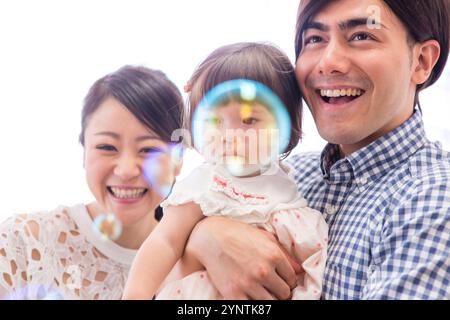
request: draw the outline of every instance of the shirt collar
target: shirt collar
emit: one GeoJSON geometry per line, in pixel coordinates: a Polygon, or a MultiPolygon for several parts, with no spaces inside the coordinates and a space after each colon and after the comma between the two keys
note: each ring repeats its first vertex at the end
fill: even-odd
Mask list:
{"type": "Polygon", "coordinates": [[[411,117],[401,125],[373,142],[367,146],[340,160],[340,149],[338,145],[334,144],[327,144],[321,155],[321,167],[324,178],[330,183],[334,184],[341,183],[347,183],[353,180],[356,184],[365,185],[383,175],[407,159],[425,144],[427,140],[422,119],[422,115],[420,110],[416,109],[411,117]]]}

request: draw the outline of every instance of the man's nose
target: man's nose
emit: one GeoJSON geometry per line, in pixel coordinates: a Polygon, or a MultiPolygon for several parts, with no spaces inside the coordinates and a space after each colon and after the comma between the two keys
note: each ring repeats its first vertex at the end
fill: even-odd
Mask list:
{"type": "Polygon", "coordinates": [[[348,57],[349,52],[340,41],[336,40],[331,40],[324,49],[321,54],[319,63],[318,64],[318,69],[320,74],[326,76],[342,74],[347,74],[350,68],[349,55],[348,57]]]}
{"type": "Polygon", "coordinates": [[[125,181],[138,177],[141,173],[141,171],[142,161],[133,156],[129,155],[124,155],[119,158],[117,162],[114,170],[114,174],[121,178],[121,179],[125,181]]]}

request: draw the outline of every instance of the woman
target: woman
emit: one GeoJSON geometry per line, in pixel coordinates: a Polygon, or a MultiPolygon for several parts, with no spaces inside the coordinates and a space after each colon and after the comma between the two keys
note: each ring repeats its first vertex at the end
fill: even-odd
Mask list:
{"type": "MultiPolygon", "coordinates": [[[[84,148],[84,165],[87,183],[95,199],[93,203],[76,205],[72,207],[61,206],[52,211],[13,216],[0,225],[0,298],[21,299],[61,298],[66,299],[120,299],[129,268],[137,250],[153,229],[157,222],[155,215],[164,196],[159,192],[161,188],[148,181],[158,181],[162,178],[177,176],[181,164],[168,166],[166,161],[171,147],[171,136],[174,130],[180,128],[183,111],[183,102],[179,90],[162,72],[141,67],[126,66],[96,81],[85,99],[82,115],[82,126],[80,142],[84,148]],[[158,176],[151,180],[144,178],[144,165],[149,157],[157,158],[160,154],[162,161],[158,176]],[[97,224],[104,234],[95,229],[97,224]]],[[[159,161],[152,161],[153,166],[159,161]]]]}

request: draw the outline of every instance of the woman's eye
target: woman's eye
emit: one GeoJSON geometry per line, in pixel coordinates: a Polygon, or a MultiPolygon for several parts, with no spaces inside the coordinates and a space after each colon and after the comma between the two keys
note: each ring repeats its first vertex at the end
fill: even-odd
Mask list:
{"type": "Polygon", "coordinates": [[[154,153],[163,152],[163,150],[159,148],[151,147],[147,148],[143,148],[141,151],[145,153],[154,153]]]}
{"type": "Polygon", "coordinates": [[[110,145],[106,145],[107,144],[103,145],[98,145],[96,148],[96,149],[106,151],[117,151],[117,150],[114,146],[110,145]]]}
{"type": "Polygon", "coordinates": [[[246,118],[242,119],[242,122],[247,125],[252,125],[258,122],[258,119],[250,117],[248,118],[246,118]]]}

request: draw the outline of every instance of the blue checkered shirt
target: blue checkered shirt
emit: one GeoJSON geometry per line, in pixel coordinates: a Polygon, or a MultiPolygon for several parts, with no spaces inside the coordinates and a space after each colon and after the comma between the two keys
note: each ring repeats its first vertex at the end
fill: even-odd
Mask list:
{"type": "Polygon", "coordinates": [[[432,143],[427,140],[420,111],[415,111],[411,118],[394,130],[365,147],[340,160],[338,145],[328,144],[321,154],[317,153],[302,154],[291,157],[289,162],[296,168],[296,179],[301,194],[308,200],[309,206],[322,212],[329,226],[329,247],[322,298],[327,299],[450,299],[450,153],[442,150],[439,143],[432,143]]]}

